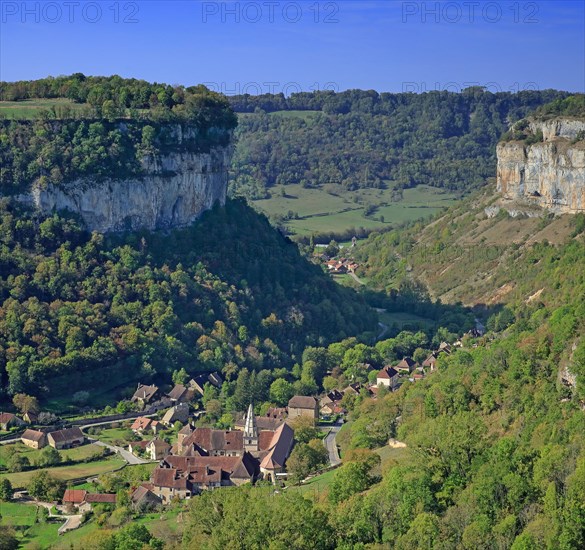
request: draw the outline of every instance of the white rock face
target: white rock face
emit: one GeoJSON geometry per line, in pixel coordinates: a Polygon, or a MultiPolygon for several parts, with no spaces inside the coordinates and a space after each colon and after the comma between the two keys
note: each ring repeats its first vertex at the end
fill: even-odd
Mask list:
{"type": "Polygon", "coordinates": [[[51,185],[43,189],[33,188],[30,195],[21,198],[43,212],[49,213],[56,210],[69,210],[78,214],[82,217],[88,229],[103,232],[130,230],[145,228],[151,230],[185,226],[190,224],[218,201],[225,205],[231,152],[231,147],[218,147],[207,153],[174,153],[156,158],[144,157],[142,164],[145,176],[119,181],[108,181],[97,183],[85,180],[78,180],[57,186],[51,185]]]}
{"type": "Polygon", "coordinates": [[[500,143],[497,148],[497,188],[505,199],[525,201],[557,213],[576,213],[585,211],[585,140],[572,143],[581,132],[585,132],[585,121],[566,119],[555,119],[542,122],[531,122],[530,126],[533,131],[540,129],[543,134],[543,142],[527,145],[522,142],[514,142],[500,143]]]}

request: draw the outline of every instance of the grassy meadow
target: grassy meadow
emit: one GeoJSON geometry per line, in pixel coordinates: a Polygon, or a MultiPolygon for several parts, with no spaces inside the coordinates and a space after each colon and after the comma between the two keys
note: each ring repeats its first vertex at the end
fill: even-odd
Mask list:
{"type": "Polygon", "coordinates": [[[40,111],[66,107],[74,111],[79,111],[87,106],[75,103],[68,99],[60,98],[55,99],[31,99],[19,101],[0,101],[0,115],[10,119],[32,119],[37,117],[40,111]]]}
{"type": "Polygon", "coordinates": [[[404,190],[402,200],[392,202],[396,193],[391,189],[361,189],[354,191],[347,191],[340,186],[330,185],[322,189],[305,189],[300,184],[275,187],[269,199],[256,200],[251,203],[259,210],[270,216],[278,215],[287,216],[291,211],[299,218],[286,221],[288,226],[296,235],[307,235],[320,232],[341,232],[352,227],[362,227],[368,229],[382,229],[404,222],[429,217],[442,209],[454,203],[457,199],[456,195],[437,188],[422,186],[404,190]],[[376,207],[375,212],[368,217],[364,217],[364,209],[368,206],[376,207]]]}
{"type": "Polygon", "coordinates": [[[14,528],[20,543],[20,548],[33,550],[58,549],[70,549],[72,543],[93,532],[99,528],[95,522],[88,523],[59,537],[58,530],[64,521],[59,521],[43,523],[37,522],[38,511],[35,505],[13,502],[0,502],[0,514],[2,514],[2,523],[14,528]]]}
{"type": "MultiPolygon", "coordinates": [[[[8,455],[15,451],[19,454],[27,457],[30,463],[34,464],[38,458],[42,450],[33,449],[19,442],[12,444],[0,446],[0,465],[5,466],[8,455]]],[[[99,452],[103,452],[103,447],[93,444],[89,444],[66,450],[58,451],[63,461],[67,457],[71,460],[76,462],[81,461],[99,452]]]]}
{"type": "MultiPolygon", "coordinates": [[[[112,457],[107,459],[84,463],[62,466],[57,466],[49,468],[41,468],[51,473],[54,478],[65,481],[95,476],[110,472],[123,467],[126,463],[123,459],[112,457]]],[[[14,488],[25,488],[31,478],[39,469],[20,472],[0,474],[0,479],[9,478],[14,488]]]]}

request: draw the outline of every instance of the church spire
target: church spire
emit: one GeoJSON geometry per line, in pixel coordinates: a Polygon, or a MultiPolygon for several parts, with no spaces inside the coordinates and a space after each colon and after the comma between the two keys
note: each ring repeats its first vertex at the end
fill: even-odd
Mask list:
{"type": "Polygon", "coordinates": [[[248,410],[246,417],[244,431],[244,442],[245,450],[250,451],[256,451],[259,449],[258,434],[258,430],[252,404],[250,404],[248,410]]]}
{"type": "Polygon", "coordinates": [[[248,410],[245,423],[245,437],[257,437],[258,435],[257,430],[257,426],[252,404],[250,404],[248,410]]]}

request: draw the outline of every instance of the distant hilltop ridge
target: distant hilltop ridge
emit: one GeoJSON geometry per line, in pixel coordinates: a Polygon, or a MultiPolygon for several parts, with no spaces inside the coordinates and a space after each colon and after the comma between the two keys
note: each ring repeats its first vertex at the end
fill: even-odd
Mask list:
{"type": "Polygon", "coordinates": [[[152,83],[117,77],[87,77],[79,73],[71,76],[12,83],[0,82],[0,193],[30,205],[45,213],[67,209],[82,218],[88,229],[101,232],[143,229],[162,229],[189,225],[216,202],[225,203],[229,167],[232,153],[232,138],[237,119],[226,98],[202,86],[186,87],[152,83]]]}
{"type": "Polygon", "coordinates": [[[537,206],[556,213],[574,213],[585,212],[585,96],[578,95],[547,105],[533,116],[516,122],[497,147],[497,189],[502,195],[502,206],[506,208],[506,201],[513,201],[514,206],[537,206]]]}

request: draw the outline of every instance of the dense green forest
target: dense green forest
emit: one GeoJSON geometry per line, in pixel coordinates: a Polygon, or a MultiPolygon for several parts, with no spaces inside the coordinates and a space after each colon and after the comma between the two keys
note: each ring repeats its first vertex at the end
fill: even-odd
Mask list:
{"type": "Polygon", "coordinates": [[[0,225],[0,366],[3,389],[10,394],[23,391],[42,397],[84,388],[89,382],[108,379],[111,385],[132,385],[135,380],[185,367],[190,373],[220,369],[231,378],[244,366],[250,370],[289,368],[304,347],[376,330],[376,315],[354,291],[336,285],[320,268],[303,259],[296,246],[271,228],[267,220],[237,200],[206,214],[197,225],[165,235],[148,232],[118,236],[86,233],[75,220],[24,213],[3,200],[0,225]]]}
{"type": "Polygon", "coordinates": [[[189,88],[150,84],[143,81],[73,75],[28,82],[0,83],[0,97],[23,101],[27,98],[67,98],[82,105],[82,109],[72,108],[74,103],[66,103],[39,110],[35,120],[0,120],[0,192],[6,194],[23,191],[33,183],[40,186],[70,181],[82,177],[88,180],[122,179],[141,174],[141,161],[146,155],[154,156],[171,151],[208,151],[210,147],[228,145],[237,121],[225,98],[200,86],[189,88]]]}
{"type": "Polygon", "coordinates": [[[538,108],[535,114],[536,118],[544,118],[553,116],[585,117],[585,94],[576,94],[563,99],[559,98],[538,108]]]}
{"type": "Polygon", "coordinates": [[[275,185],[297,183],[310,187],[339,182],[349,189],[390,186],[402,188],[425,184],[463,192],[480,186],[496,173],[495,145],[510,125],[544,104],[556,99],[564,99],[568,94],[551,90],[493,94],[480,88],[469,88],[461,93],[435,92],[420,94],[395,94],[356,90],[338,93],[322,92],[292,94],[288,99],[282,95],[236,96],[229,98],[230,104],[239,113],[238,144],[234,158],[232,191],[253,198],[265,198],[267,189],[275,185]]]}

